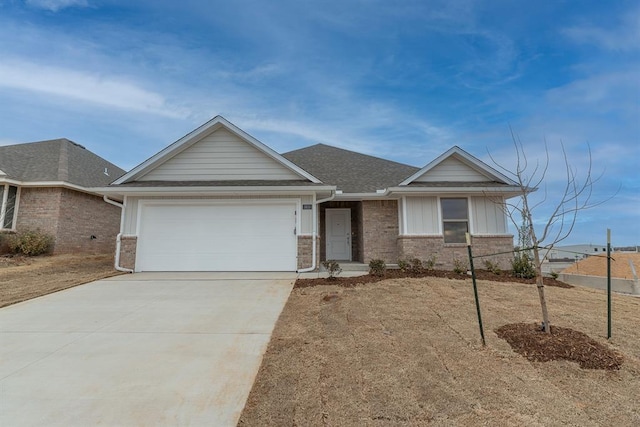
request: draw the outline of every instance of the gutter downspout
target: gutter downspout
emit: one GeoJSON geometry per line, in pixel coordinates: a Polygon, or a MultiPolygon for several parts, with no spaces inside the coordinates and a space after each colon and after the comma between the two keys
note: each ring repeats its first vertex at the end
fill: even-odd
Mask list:
{"type": "MultiPolygon", "coordinates": [[[[132,269],[125,268],[120,266],[120,258],[121,242],[122,230],[117,234],[116,241],[116,250],[114,266],[115,269],[122,272],[133,273],[132,269]]],[[[121,210],[121,228],[123,223],[124,211],[124,203],[120,203],[112,200],[107,197],[107,195],[103,195],[103,200],[107,203],[120,208],[121,210]]]]}
{"type": "MultiPolygon", "coordinates": [[[[330,201],[334,199],[336,194],[335,190],[332,190],[331,196],[327,198],[319,200],[314,201],[314,206],[312,218],[313,225],[312,240],[312,263],[311,267],[306,268],[297,270],[298,273],[302,273],[314,271],[317,267],[316,258],[316,246],[318,229],[317,218],[317,211],[319,204],[330,201]]],[[[315,199],[315,193],[313,198],[315,199]]]]}

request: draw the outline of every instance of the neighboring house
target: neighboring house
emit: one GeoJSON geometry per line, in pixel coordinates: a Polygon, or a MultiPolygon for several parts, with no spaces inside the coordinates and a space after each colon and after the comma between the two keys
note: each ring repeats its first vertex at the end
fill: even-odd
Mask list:
{"type": "Polygon", "coordinates": [[[94,192],[90,188],[105,186],[126,172],[68,139],[52,140],[14,145],[0,146],[0,232],[7,233],[30,229],[40,230],[53,236],[55,240],[53,250],[55,254],[80,252],[93,253],[109,253],[115,249],[115,238],[118,233],[121,213],[118,208],[105,202],[100,194],[94,192]]]}
{"type": "MultiPolygon", "coordinates": [[[[422,169],[321,144],[280,155],[223,118],[218,116],[166,148],[100,191],[123,204],[123,220],[118,241],[117,257],[121,267],[141,271],[303,271],[317,268],[322,260],[354,261],[366,263],[375,258],[394,264],[400,258],[419,258],[425,260],[434,255],[441,267],[452,268],[456,257],[466,264],[465,232],[470,231],[476,254],[510,252],[513,248],[513,236],[508,233],[503,201],[521,193],[516,183],[458,147],[453,147],[422,169]]],[[[488,258],[506,267],[511,255],[503,254],[488,258]]]]}

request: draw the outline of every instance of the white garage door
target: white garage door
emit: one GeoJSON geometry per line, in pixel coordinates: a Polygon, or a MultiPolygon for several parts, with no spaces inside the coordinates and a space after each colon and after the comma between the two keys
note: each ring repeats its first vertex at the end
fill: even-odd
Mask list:
{"type": "Polygon", "coordinates": [[[140,225],[136,258],[136,271],[295,271],[297,246],[295,233],[296,221],[296,202],[193,202],[186,203],[168,202],[164,203],[150,202],[140,204],[140,225]]]}

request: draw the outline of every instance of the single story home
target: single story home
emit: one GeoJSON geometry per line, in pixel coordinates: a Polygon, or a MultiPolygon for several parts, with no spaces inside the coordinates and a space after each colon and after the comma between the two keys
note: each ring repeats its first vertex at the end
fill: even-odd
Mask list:
{"type": "Polygon", "coordinates": [[[53,253],[113,253],[120,224],[120,209],[105,202],[101,194],[94,192],[90,188],[105,186],[126,172],[74,142],[64,138],[59,139],[12,145],[0,146],[0,233],[8,234],[26,230],[39,230],[54,237],[53,253]]]}
{"type": "MultiPolygon", "coordinates": [[[[476,253],[510,252],[513,248],[513,236],[508,233],[504,204],[506,199],[520,195],[522,190],[515,182],[458,147],[453,147],[422,168],[415,167],[321,144],[282,154],[277,153],[222,117],[217,116],[134,168],[107,187],[95,189],[121,205],[123,213],[116,257],[120,268],[136,271],[307,271],[316,269],[323,260],[367,263],[374,258],[393,263],[406,258],[434,259],[440,268],[453,268],[456,258],[466,263],[465,232],[471,232],[476,253]]],[[[506,253],[490,259],[506,268],[511,257],[506,253]]]]}

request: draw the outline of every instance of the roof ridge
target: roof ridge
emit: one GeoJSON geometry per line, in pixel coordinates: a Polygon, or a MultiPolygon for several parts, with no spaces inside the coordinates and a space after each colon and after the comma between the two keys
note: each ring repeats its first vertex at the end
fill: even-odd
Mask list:
{"type": "Polygon", "coordinates": [[[374,155],[366,154],[353,150],[346,149],[327,144],[319,143],[289,151],[281,154],[285,155],[310,148],[319,146],[351,153],[361,156],[363,156],[378,160],[381,160],[385,162],[394,163],[401,166],[410,167],[417,169],[421,169],[420,168],[409,164],[403,163],[397,161],[375,156],[374,155]]]}
{"type": "Polygon", "coordinates": [[[69,181],[69,159],[68,146],[65,142],[69,140],[61,139],[59,147],[59,158],[58,165],[57,176],[60,181],[67,182],[69,181]]]}

